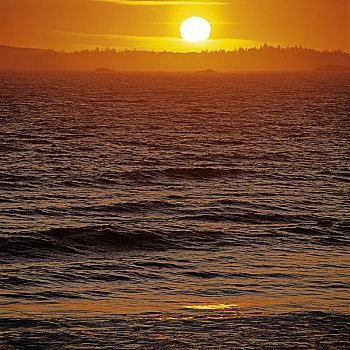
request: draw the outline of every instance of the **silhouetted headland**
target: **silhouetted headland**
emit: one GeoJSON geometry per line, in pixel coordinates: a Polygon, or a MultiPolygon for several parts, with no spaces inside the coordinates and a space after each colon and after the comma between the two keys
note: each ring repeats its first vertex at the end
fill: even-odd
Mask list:
{"type": "Polygon", "coordinates": [[[343,72],[350,71],[350,67],[349,66],[335,65],[326,65],[319,67],[315,69],[315,71],[322,72],[343,72]]]}
{"type": "Polygon", "coordinates": [[[161,51],[163,52],[132,50],[117,51],[107,48],[103,50],[99,49],[70,52],[24,48],[18,48],[7,46],[0,46],[0,69],[23,69],[70,70],[92,70],[98,67],[109,67],[108,70],[126,70],[163,71],[192,71],[207,70],[208,66],[214,69],[228,71],[254,71],[313,70],[317,67],[328,65],[350,66],[350,54],[340,51],[320,51],[299,47],[290,47],[284,48],[265,45],[259,48],[240,49],[231,51],[220,50],[215,51],[190,52],[186,53],[161,51]]]}

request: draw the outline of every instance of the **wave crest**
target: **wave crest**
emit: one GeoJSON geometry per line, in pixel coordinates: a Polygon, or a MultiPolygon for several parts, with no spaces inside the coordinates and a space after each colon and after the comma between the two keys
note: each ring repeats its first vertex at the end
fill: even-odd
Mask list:
{"type": "Polygon", "coordinates": [[[55,254],[83,254],[86,252],[141,249],[146,250],[185,249],[191,248],[203,247],[203,243],[216,244],[225,233],[218,231],[188,231],[184,230],[164,232],[159,230],[143,230],[139,229],[129,230],[121,227],[117,227],[110,225],[97,226],[57,228],[53,228],[45,231],[22,235],[6,235],[0,236],[0,247],[1,255],[7,257],[13,257],[18,256],[31,258],[55,254]]]}

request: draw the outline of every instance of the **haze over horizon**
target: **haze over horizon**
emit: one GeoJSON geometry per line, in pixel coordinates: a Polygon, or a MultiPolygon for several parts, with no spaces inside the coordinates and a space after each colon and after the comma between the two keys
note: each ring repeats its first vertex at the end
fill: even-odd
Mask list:
{"type": "Polygon", "coordinates": [[[203,1],[148,0],[144,1],[128,0],[0,0],[0,44],[18,47],[27,47],[70,51],[103,47],[109,47],[117,50],[132,49],[182,52],[208,50],[233,50],[238,48],[259,47],[265,43],[277,46],[301,46],[321,50],[341,50],[349,53],[349,0],[311,0],[307,1],[249,0],[243,2],[231,0],[203,1]],[[212,32],[209,40],[196,43],[188,43],[180,37],[179,28],[182,21],[189,16],[201,16],[209,21],[212,27],[212,32]]]}

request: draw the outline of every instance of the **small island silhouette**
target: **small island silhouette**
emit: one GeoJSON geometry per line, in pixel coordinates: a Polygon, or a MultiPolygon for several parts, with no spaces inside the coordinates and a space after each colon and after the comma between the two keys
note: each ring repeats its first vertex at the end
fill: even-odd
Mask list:
{"type": "Polygon", "coordinates": [[[96,68],[98,69],[94,69],[93,72],[96,73],[101,73],[105,74],[108,73],[106,74],[111,73],[116,73],[117,71],[112,69],[106,68],[96,68]]]}
{"type": "Polygon", "coordinates": [[[219,72],[213,69],[203,69],[205,70],[200,70],[195,72],[195,74],[208,75],[214,75],[219,73],[219,72]]]}
{"type": "Polygon", "coordinates": [[[315,71],[320,72],[343,72],[350,71],[350,66],[336,65],[324,65],[315,69],[315,71]]]}

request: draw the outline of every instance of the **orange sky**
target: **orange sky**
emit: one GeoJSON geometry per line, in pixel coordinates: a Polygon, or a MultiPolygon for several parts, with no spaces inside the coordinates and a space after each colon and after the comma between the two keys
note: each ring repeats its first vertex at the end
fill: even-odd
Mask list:
{"type": "Polygon", "coordinates": [[[341,49],[349,52],[349,0],[201,0],[195,1],[167,0],[6,0],[0,0],[0,44],[25,47],[50,48],[61,50],[73,50],[108,46],[117,50],[134,48],[150,50],[187,51],[199,51],[205,49],[234,49],[238,47],[259,46],[264,43],[285,46],[301,45],[317,49],[341,49]],[[212,24],[212,34],[209,40],[199,43],[187,43],[180,37],[179,28],[181,21],[191,16],[200,16],[205,18],[212,24]]]}

